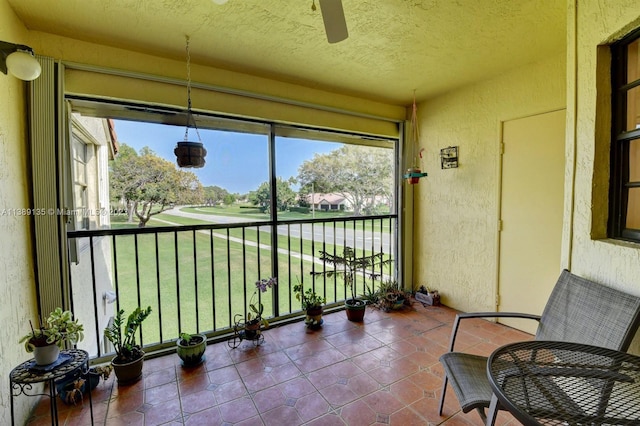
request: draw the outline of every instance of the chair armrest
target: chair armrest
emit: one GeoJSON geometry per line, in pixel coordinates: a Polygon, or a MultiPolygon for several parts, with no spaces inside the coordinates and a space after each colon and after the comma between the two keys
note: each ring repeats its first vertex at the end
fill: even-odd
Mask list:
{"type": "Polygon", "coordinates": [[[513,318],[532,319],[540,322],[541,317],[540,315],[512,312],[472,312],[470,313],[461,313],[457,314],[453,325],[449,348],[449,352],[453,352],[456,337],[461,319],[476,318],[500,318],[498,317],[513,318]]]}

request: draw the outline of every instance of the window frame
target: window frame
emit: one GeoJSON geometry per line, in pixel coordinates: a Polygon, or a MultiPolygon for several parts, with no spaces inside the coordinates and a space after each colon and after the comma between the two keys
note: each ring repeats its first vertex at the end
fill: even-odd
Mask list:
{"type": "Polygon", "coordinates": [[[640,139],[640,128],[627,131],[627,96],[630,90],[640,87],[640,77],[631,82],[627,82],[628,52],[628,46],[634,42],[640,40],[640,27],[611,45],[611,95],[612,109],[611,124],[610,179],[608,237],[611,238],[640,243],[640,229],[626,228],[629,193],[630,188],[640,188],[640,181],[629,181],[630,156],[629,151],[631,141],[640,139]]]}

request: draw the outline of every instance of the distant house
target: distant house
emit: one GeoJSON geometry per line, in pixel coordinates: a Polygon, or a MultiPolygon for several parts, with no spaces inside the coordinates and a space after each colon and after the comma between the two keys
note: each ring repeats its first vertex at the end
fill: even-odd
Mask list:
{"type": "Polygon", "coordinates": [[[307,196],[307,200],[310,206],[311,206],[316,210],[330,211],[349,210],[352,208],[351,204],[343,195],[334,193],[330,193],[324,194],[315,193],[307,196]]]}

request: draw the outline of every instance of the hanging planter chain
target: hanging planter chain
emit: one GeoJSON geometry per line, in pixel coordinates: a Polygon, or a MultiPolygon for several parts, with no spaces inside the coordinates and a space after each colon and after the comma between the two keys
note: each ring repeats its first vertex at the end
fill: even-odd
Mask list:
{"type": "Polygon", "coordinates": [[[424,149],[420,149],[417,156],[414,156],[416,149],[418,146],[419,136],[419,132],[417,118],[417,109],[415,97],[415,90],[414,95],[412,108],[411,125],[412,151],[415,162],[413,166],[408,168],[406,174],[403,176],[409,184],[417,184],[420,178],[427,176],[427,173],[421,171],[422,155],[424,149]]]}
{"type": "Polygon", "coordinates": [[[202,143],[196,121],[192,114],[191,91],[190,53],[189,44],[189,36],[186,36],[187,75],[187,120],[184,138],[183,142],[178,142],[174,152],[177,158],[177,163],[179,167],[194,168],[200,168],[204,166],[205,162],[204,158],[207,152],[202,143]],[[199,142],[189,142],[189,129],[191,121],[193,121],[193,125],[199,142]]]}

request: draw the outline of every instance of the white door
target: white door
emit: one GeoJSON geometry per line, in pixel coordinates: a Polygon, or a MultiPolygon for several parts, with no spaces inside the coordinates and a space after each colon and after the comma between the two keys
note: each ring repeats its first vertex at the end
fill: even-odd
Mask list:
{"type": "MultiPolygon", "coordinates": [[[[503,122],[503,142],[501,196],[501,222],[498,285],[498,309],[502,312],[522,312],[540,314],[561,271],[560,266],[564,192],[565,110],[561,110],[503,122]]],[[[537,325],[535,321],[501,319],[500,322],[534,334],[537,325]]]]}

